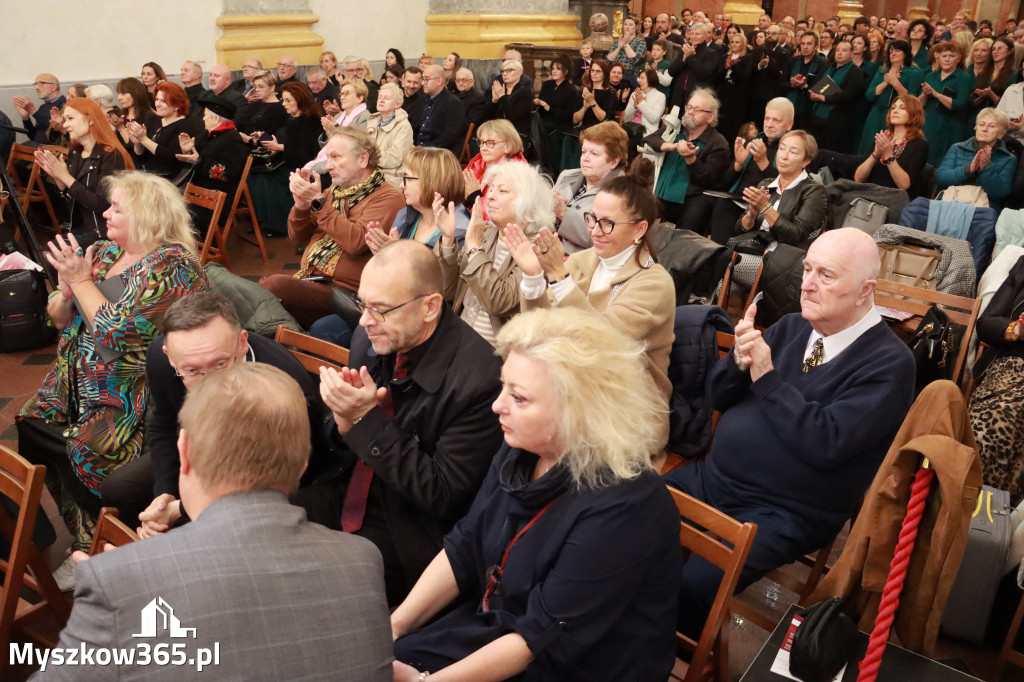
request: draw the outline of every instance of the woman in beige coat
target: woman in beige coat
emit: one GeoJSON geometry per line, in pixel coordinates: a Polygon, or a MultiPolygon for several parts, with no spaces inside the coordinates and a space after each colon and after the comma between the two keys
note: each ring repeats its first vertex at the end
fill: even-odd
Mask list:
{"type": "Polygon", "coordinates": [[[400,107],[405,100],[401,89],[393,83],[388,83],[380,87],[377,103],[377,112],[370,115],[367,122],[367,131],[374,140],[380,152],[380,169],[389,183],[396,187],[401,185],[401,167],[406,154],[413,147],[413,133],[406,111],[400,107]]]}

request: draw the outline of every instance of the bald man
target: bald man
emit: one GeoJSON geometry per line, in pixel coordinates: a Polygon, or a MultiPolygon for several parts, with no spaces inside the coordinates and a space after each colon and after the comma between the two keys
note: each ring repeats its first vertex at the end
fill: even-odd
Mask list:
{"type": "Polygon", "coordinates": [[[234,104],[237,110],[241,108],[246,102],[245,98],[239,90],[231,86],[231,72],[228,66],[221,64],[217,64],[210,68],[209,73],[209,88],[208,92],[220,96],[234,104]]]}
{"type": "Polygon", "coordinates": [[[499,393],[501,362],[490,345],[452,311],[442,298],[443,276],[438,260],[429,248],[411,238],[391,242],[369,260],[362,272],[357,295],[362,314],[351,342],[350,372],[321,371],[321,395],[334,417],[329,423],[336,451],[344,453],[337,470],[295,494],[293,501],[306,509],[309,520],[365,537],[375,543],[383,556],[388,603],[394,607],[403,599],[427,565],[441,549],[442,538],[467,511],[503,438],[500,425],[490,406],[499,393]]]}
{"type": "MultiPolygon", "coordinates": [[[[712,505],[740,521],[753,521],[759,528],[737,586],[738,593],[767,573],[825,545],[840,531],[869,486],[913,400],[915,365],[910,350],[888,327],[874,308],[873,294],[880,267],[877,246],[869,235],[851,227],[825,232],[811,245],[806,257],[801,290],[801,314],[787,315],[763,333],[754,327],[754,304],[736,327],[736,343],[732,351],[714,367],[708,380],[713,406],[722,413],[708,457],[689,466],[673,470],[664,476],[666,483],[712,505]]],[[[722,573],[703,559],[691,557],[684,566],[679,605],[679,629],[686,634],[701,631],[722,573]]]]}
{"type": "Polygon", "coordinates": [[[44,144],[48,142],[47,134],[51,126],[51,114],[54,109],[59,110],[66,104],[66,99],[61,93],[59,81],[52,73],[40,73],[35,77],[34,88],[37,95],[43,104],[37,107],[35,103],[28,97],[20,95],[13,97],[13,103],[22,120],[22,126],[28,130],[29,141],[44,144]]]}
{"type": "Polygon", "coordinates": [[[462,149],[466,127],[465,121],[466,113],[460,101],[446,86],[444,70],[440,65],[433,64],[425,67],[422,72],[422,90],[424,97],[414,111],[410,112],[409,120],[414,133],[415,146],[436,147],[449,149],[458,157],[462,149]]]}

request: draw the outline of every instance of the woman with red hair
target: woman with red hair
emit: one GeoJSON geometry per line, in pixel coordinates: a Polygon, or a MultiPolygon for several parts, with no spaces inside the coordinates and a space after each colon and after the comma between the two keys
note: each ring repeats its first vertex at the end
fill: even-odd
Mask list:
{"type": "Polygon", "coordinates": [[[194,132],[192,124],[188,117],[190,105],[188,97],[184,89],[176,83],[160,82],[154,88],[155,109],[158,119],[153,119],[144,127],[137,122],[128,122],[129,135],[142,168],[146,171],[175,181],[178,176],[189,167],[175,156],[182,152],[179,141],[179,134],[184,133],[191,136],[194,132]]]}
{"type": "Polygon", "coordinates": [[[130,156],[121,144],[100,107],[92,99],[78,98],[67,103],[63,111],[65,131],[69,134],[71,151],[66,159],[42,148],[35,152],[35,158],[41,169],[53,179],[68,203],[71,228],[80,244],[87,245],[106,236],[106,222],[101,216],[109,207],[109,201],[100,188],[102,179],[119,171],[135,169],[130,156]]]}
{"type": "Polygon", "coordinates": [[[924,112],[923,107],[916,96],[908,94],[896,97],[890,106],[887,116],[887,129],[876,133],[872,152],[856,170],[854,179],[858,182],[868,182],[885,187],[904,189],[913,198],[920,195],[920,188],[916,186],[928,156],[928,143],[923,136],[924,112]]]}

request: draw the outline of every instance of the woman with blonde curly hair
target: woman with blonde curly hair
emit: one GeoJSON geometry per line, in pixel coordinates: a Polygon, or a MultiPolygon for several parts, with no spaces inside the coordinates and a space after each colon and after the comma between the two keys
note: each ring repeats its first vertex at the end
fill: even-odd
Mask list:
{"type": "Polygon", "coordinates": [[[37,393],[23,408],[16,421],[19,435],[19,453],[48,467],[47,484],[74,539],[74,549],[88,549],[96,514],[100,508],[99,487],[113,469],[136,458],[141,451],[147,395],[145,383],[145,353],[171,303],[192,291],[210,289],[204,272],[197,259],[189,214],[180,191],[168,181],[144,172],[127,171],[105,178],[103,188],[109,192],[110,207],[104,212],[108,237],[83,250],[73,236],[50,241],[47,259],[57,271],[59,286],[51,295],[47,310],[54,327],[61,330],[56,361],[37,393]]]}
{"type": "Polygon", "coordinates": [[[509,322],[497,336],[497,350],[504,358],[502,392],[493,404],[506,438],[469,512],[445,538],[443,548],[390,619],[395,643],[394,680],[409,681],[442,671],[452,679],[501,680],[513,678],[575,680],[665,680],[674,662],[675,600],[681,573],[677,510],[650,463],[659,441],[658,424],[667,407],[643,367],[643,347],[593,312],[567,309],[526,312],[509,322]],[[458,599],[460,604],[429,626],[428,621],[458,599]]]}

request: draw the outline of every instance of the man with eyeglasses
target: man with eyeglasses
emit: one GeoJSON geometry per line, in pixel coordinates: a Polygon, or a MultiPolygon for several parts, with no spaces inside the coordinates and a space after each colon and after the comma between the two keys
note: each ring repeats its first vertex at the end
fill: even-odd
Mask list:
{"type": "Polygon", "coordinates": [[[172,526],[188,520],[180,506],[178,485],[179,459],[177,447],[178,431],[178,414],[188,392],[206,376],[241,362],[262,362],[282,370],[298,382],[305,396],[311,425],[311,459],[305,480],[311,480],[323,461],[330,461],[330,443],[320,426],[328,414],[315,381],[287,349],[266,337],[248,334],[241,326],[233,304],[222,295],[214,292],[197,292],[180,299],[169,307],[162,324],[162,333],[150,343],[146,359],[146,379],[151,397],[145,420],[145,442],[143,455],[118,469],[103,484],[100,491],[104,506],[118,507],[121,519],[131,526],[139,525],[139,534],[144,537],[162,533],[172,526]]]}
{"type": "Polygon", "coordinates": [[[363,59],[356,56],[349,55],[344,58],[342,71],[343,75],[346,79],[356,79],[361,80],[366,85],[368,92],[365,102],[369,113],[376,113],[377,109],[377,102],[379,91],[379,84],[370,77],[371,75],[363,64],[363,59]]]}
{"type": "Polygon", "coordinates": [[[401,239],[385,245],[365,266],[356,301],[363,312],[351,344],[350,369],[340,373],[330,369],[321,370],[321,394],[333,414],[332,433],[336,446],[345,450],[336,473],[296,492],[292,501],[305,508],[310,520],[372,540],[384,558],[385,584],[389,605],[397,605],[441,549],[443,537],[467,511],[503,438],[500,425],[490,406],[499,393],[501,362],[490,345],[454,313],[442,296],[444,278],[437,259],[429,248],[412,239],[401,239]]]}
{"type": "Polygon", "coordinates": [[[464,66],[456,71],[455,84],[455,96],[462,105],[466,120],[466,124],[471,123],[478,127],[484,120],[488,106],[489,106],[482,94],[475,88],[475,78],[472,71],[464,66]]]}
{"type": "Polygon", "coordinates": [[[242,72],[243,78],[233,83],[231,87],[236,90],[244,96],[248,96],[252,89],[252,78],[263,68],[261,60],[255,59],[247,59],[242,68],[242,72]]]}
{"type": "Polygon", "coordinates": [[[443,67],[439,65],[429,65],[423,71],[423,89],[424,99],[415,110],[410,113],[410,121],[414,134],[414,142],[416,146],[436,147],[448,149],[457,156],[461,153],[465,128],[465,112],[458,98],[445,87],[445,80],[443,67]]]}
{"type": "Polygon", "coordinates": [[[689,30],[688,42],[683,45],[678,57],[669,69],[668,73],[673,79],[672,97],[670,105],[682,107],[690,98],[692,92],[699,87],[713,88],[724,73],[724,61],[716,50],[708,46],[709,33],[705,24],[695,23],[689,30]]]}
{"type": "Polygon", "coordinates": [[[290,82],[300,82],[296,77],[297,70],[296,59],[291,56],[282,56],[277,63],[277,70],[278,81],[276,86],[279,98],[284,84],[290,82]]]}
{"type": "Polygon", "coordinates": [[[20,95],[13,97],[13,103],[22,120],[22,127],[28,130],[28,137],[31,142],[46,144],[48,140],[48,135],[51,125],[51,115],[54,110],[58,111],[66,104],[66,99],[61,93],[58,79],[53,74],[41,73],[35,77],[34,86],[37,95],[44,103],[38,107],[29,97],[20,95]]]}

